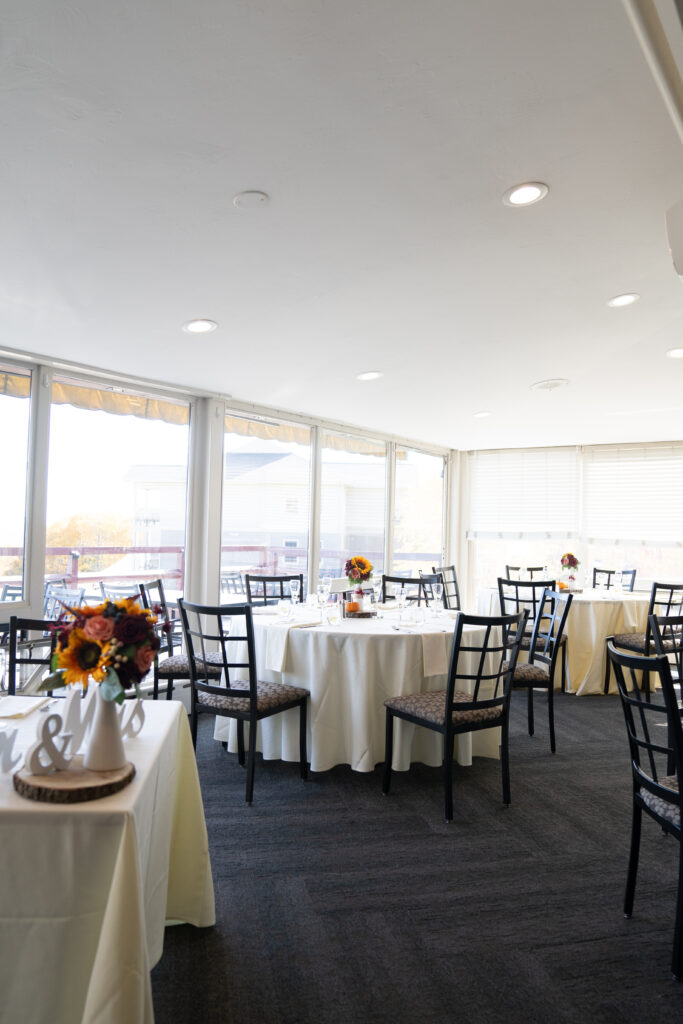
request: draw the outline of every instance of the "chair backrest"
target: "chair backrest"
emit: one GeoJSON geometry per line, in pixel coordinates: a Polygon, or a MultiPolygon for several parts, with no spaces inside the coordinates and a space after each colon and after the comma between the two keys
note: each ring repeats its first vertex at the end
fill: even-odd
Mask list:
{"type": "Polygon", "coordinates": [[[110,584],[100,580],[100,588],[102,596],[105,600],[117,601],[126,598],[140,598],[140,593],[139,584],[134,582],[119,584],[110,584]]]}
{"type": "MultiPolygon", "coordinates": [[[[512,680],[527,619],[526,609],[510,616],[474,616],[460,612],[456,620],[448,677],[446,707],[458,711],[499,707],[505,710],[509,701],[512,680]],[[453,694],[464,690],[471,695],[469,701],[455,700],[453,694]]],[[[452,716],[447,713],[445,721],[450,722],[452,716]]]]}
{"type": "Polygon", "coordinates": [[[659,618],[664,617],[674,617],[683,615],[683,584],[665,584],[653,582],[649,605],[646,632],[646,655],[654,653],[654,647],[651,628],[652,616],[659,618]]]}
{"type": "Polygon", "coordinates": [[[498,578],[497,582],[499,595],[500,610],[502,615],[514,615],[525,609],[528,613],[528,617],[526,625],[526,634],[529,638],[538,614],[538,609],[542,599],[544,590],[554,591],[556,587],[556,580],[533,580],[525,581],[512,579],[498,578]]]}
{"type": "Polygon", "coordinates": [[[672,679],[680,685],[683,681],[683,616],[651,616],[649,624],[655,653],[659,656],[664,656],[669,663],[672,679]]]}
{"type": "Polygon", "coordinates": [[[443,581],[443,577],[441,573],[434,573],[428,574],[420,571],[419,574],[422,585],[423,594],[426,605],[430,606],[435,599],[433,588],[434,584],[441,584],[443,588],[441,602],[443,607],[447,607],[446,600],[445,587],[443,581]]]}
{"type": "Polygon", "coordinates": [[[11,583],[9,584],[4,584],[0,592],[0,601],[18,601],[22,600],[23,594],[23,584],[19,583],[11,583]]]}
{"type": "Polygon", "coordinates": [[[266,605],[276,605],[279,600],[291,597],[290,585],[292,581],[298,581],[300,585],[300,601],[303,600],[303,574],[280,575],[266,576],[246,573],[244,577],[245,582],[247,602],[251,604],[266,605]]]}
{"type": "MultiPolygon", "coordinates": [[[[529,566],[524,568],[524,570],[527,574],[529,579],[532,580],[543,575],[548,571],[546,566],[529,566]]],[[[506,565],[506,577],[509,579],[519,579],[523,567],[519,566],[506,565]]]]}
{"type": "Polygon", "coordinates": [[[51,662],[56,644],[56,633],[54,629],[54,620],[24,618],[11,616],[9,626],[8,650],[7,691],[11,696],[18,691],[28,693],[37,692],[44,677],[50,673],[51,662]]]}
{"type": "Polygon", "coordinates": [[[245,595],[246,591],[245,581],[241,573],[236,571],[230,571],[226,572],[222,572],[220,578],[221,593],[245,595]]]}
{"type": "Polygon", "coordinates": [[[574,595],[568,591],[560,591],[544,589],[533,626],[530,645],[529,662],[540,662],[549,666],[549,678],[553,679],[554,667],[561,645],[566,621],[574,595]]]}
{"type": "Polygon", "coordinates": [[[64,606],[71,607],[78,607],[83,603],[85,595],[85,587],[77,588],[62,587],[55,584],[48,584],[45,589],[43,612],[44,620],[56,620],[65,610],[64,606]]]}
{"type": "Polygon", "coordinates": [[[634,588],[637,569],[612,570],[593,567],[593,589],[600,588],[610,590],[614,585],[614,577],[619,571],[621,574],[622,589],[632,592],[634,588]]]}
{"type": "Polygon", "coordinates": [[[170,616],[162,579],[153,580],[139,583],[139,595],[142,606],[157,615],[157,622],[155,628],[160,644],[157,654],[166,654],[173,656],[175,646],[180,647],[180,634],[174,635],[172,625],[174,620],[177,628],[179,627],[178,619],[172,620],[170,616]]]}
{"type": "Polygon", "coordinates": [[[442,575],[444,587],[444,598],[446,608],[457,611],[461,610],[460,594],[455,567],[453,564],[446,566],[432,566],[432,573],[442,575]]]}
{"type": "Polygon", "coordinates": [[[683,738],[680,712],[668,662],[665,656],[646,657],[621,653],[608,638],[607,648],[622,704],[630,749],[635,801],[657,821],[664,830],[676,834],[680,839],[683,805],[683,738]],[[650,686],[644,691],[641,676],[642,671],[648,674],[650,686]],[[676,780],[678,789],[671,788],[676,780]]]}
{"type": "Polygon", "coordinates": [[[248,697],[255,707],[257,696],[257,682],[252,611],[249,604],[212,606],[199,605],[179,599],[178,604],[181,616],[186,650],[190,666],[193,703],[196,691],[225,696],[230,694],[244,698],[248,697]],[[222,676],[219,683],[208,671],[208,665],[216,665],[216,655],[222,664],[222,676]],[[249,689],[235,689],[232,684],[240,681],[248,681],[249,689]]]}
{"type": "Polygon", "coordinates": [[[401,593],[406,595],[407,600],[412,603],[421,604],[424,597],[424,588],[422,579],[420,577],[414,578],[403,576],[382,574],[381,600],[384,602],[395,596],[396,588],[400,589],[401,593]]]}

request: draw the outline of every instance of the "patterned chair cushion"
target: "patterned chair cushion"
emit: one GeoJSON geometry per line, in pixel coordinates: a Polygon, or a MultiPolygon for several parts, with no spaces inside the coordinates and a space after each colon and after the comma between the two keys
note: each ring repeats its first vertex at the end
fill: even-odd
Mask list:
{"type": "MultiPolygon", "coordinates": [[[[175,655],[165,660],[159,662],[158,669],[158,674],[159,678],[166,678],[175,677],[190,678],[190,671],[189,660],[186,655],[175,655]]],[[[208,654],[206,659],[207,671],[207,675],[214,678],[220,678],[222,667],[222,656],[218,653],[213,654],[208,654]]]]}
{"type": "MultiPolygon", "coordinates": [[[[673,804],[643,788],[640,792],[643,802],[653,811],[661,817],[672,822],[675,825],[680,828],[681,824],[681,820],[680,809],[673,804]]],[[[676,775],[672,775],[658,779],[660,785],[672,790],[678,793],[678,784],[676,775]]]]}
{"type": "MultiPolygon", "coordinates": [[[[513,686],[528,685],[535,684],[548,686],[549,681],[549,670],[548,666],[540,664],[531,664],[518,662],[516,666],[513,681],[513,686]]],[[[509,666],[509,662],[505,661],[502,666],[502,670],[506,672],[509,666]]]]}
{"type": "MultiPolygon", "coordinates": [[[[526,651],[530,650],[531,645],[531,641],[530,637],[528,638],[523,638],[519,648],[526,651]]],[[[568,638],[567,634],[562,634],[560,642],[560,646],[567,642],[568,638]]],[[[542,641],[537,641],[536,649],[540,649],[544,646],[542,641]]]]}
{"type": "Polygon", "coordinates": [[[625,634],[618,634],[614,635],[614,642],[615,646],[635,651],[639,653],[644,653],[646,649],[646,638],[645,633],[627,633],[625,634]]]}
{"type": "MultiPolygon", "coordinates": [[[[285,684],[262,682],[257,682],[257,713],[275,709],[296,700],[309,696],[309,691],[303,688],[285,684]]],[[[197,702],[203,705],[227,711],[247,711],[249,707],[248,694],[243,698],[230,695],[226,696],[197,691],[197,702]]],[[[249,690],[249,682],[242,680],[232,682],[232,689],[249,690]]]]}
{"type": "MultiPolygon", "coordinates": [[[[405,713],[422,719],[433,724],[443,726],[445,722],[446,698],[446,690],[408,694],[388,699],[384,703],[387,708],[398,713],[405,713]]],[[[457,725],[488,720],[496,720],[501,718],[501,707],[493,707],[468,709],[461,711],[454,711],[452,717],[453,723],[457,725]]],[[[453,695],[455,703],[471,703],[472,695],[456,690],[453,695]]]]}

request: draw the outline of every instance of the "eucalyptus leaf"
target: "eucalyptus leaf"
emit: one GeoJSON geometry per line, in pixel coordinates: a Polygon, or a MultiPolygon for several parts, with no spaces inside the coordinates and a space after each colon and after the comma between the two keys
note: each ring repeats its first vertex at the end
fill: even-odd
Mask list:
{"type": "Polygon", "coordinates": [[[47,691],[64,687],[67,685],[65,681],[63,670],[59,670],[51,673],[42,680],[38,688],[39,691],[47,691]]]}
{"type": "Polygon", "coordinates": [[[109,668],[104,680],[100,684],[100,690],[102,697],[105,701],[113,701],[120,703],[123,698],[123,690],[118,675],[115,670],[109,668]]]}

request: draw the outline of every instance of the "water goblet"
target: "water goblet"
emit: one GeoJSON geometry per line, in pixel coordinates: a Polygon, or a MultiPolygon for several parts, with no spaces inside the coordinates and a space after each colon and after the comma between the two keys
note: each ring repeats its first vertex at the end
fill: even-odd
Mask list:
{"type": "Polygon", "coordinates": [[[440,616],[443,606],[443,583],[434,583],[432,586],[434,610],[435,615],[440,616]]]}
{"type": "Polygon", "coordinates": [[[300,580],[290,580],[290,592],[293,603],[298,603],[300,599],[300,580]]]}

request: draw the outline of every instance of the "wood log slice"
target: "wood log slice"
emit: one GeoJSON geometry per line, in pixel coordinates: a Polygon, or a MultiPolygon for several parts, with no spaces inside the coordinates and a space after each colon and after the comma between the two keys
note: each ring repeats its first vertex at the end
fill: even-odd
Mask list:
{"type": "Polygon", "coordinates": [[[58,804],[70,804],[94,800],[111,795],[125,788],[132,780],[135,774],[135,767],[130,761],[119,769],[108,771],[93,771],[83,768],[83,756],[74,756],[68,769],[43,775],[32,775],[22,769],[13,775],[14,789],[23,797],[37,801],[58,804]]]}

